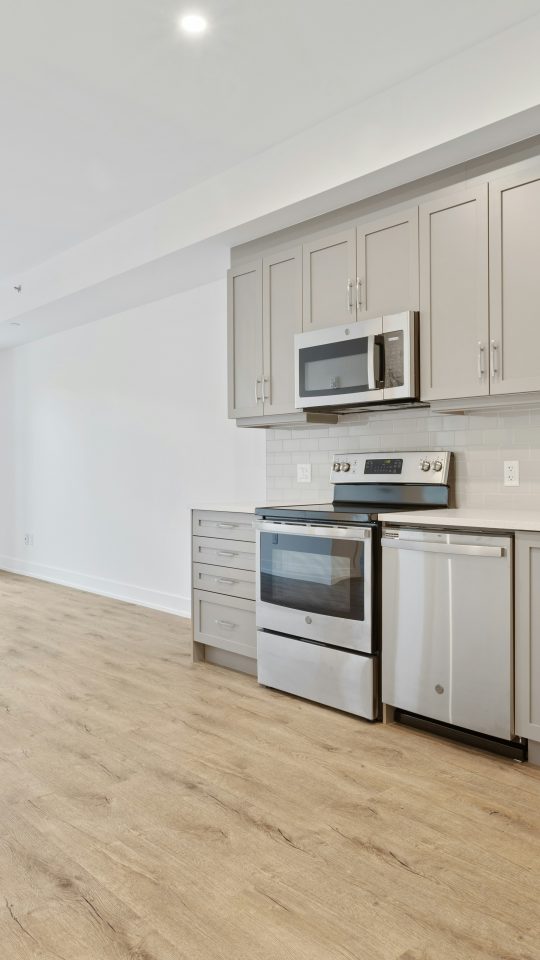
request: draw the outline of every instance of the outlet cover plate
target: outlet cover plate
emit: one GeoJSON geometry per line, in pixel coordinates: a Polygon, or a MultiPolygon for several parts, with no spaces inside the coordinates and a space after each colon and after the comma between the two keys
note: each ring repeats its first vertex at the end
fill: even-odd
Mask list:
{"type": "Polygon", "coordinates": [[[312,478],[312,471],[311,464],[297,464],[297,482],[302,483],[310,483],[312,478]]]}
{"type": "Polygon", "coordinates": [[[504,460],[504,486],[519,486],[519,460],[504,460]]]}

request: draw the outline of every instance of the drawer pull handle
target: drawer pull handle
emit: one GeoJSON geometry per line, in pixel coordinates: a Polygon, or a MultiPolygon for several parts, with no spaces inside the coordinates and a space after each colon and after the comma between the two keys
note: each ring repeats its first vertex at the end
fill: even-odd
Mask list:
{"type": "Polygon", "coordinates": [[[232,586],[237,584],[238,582],[237,580],[229,578],[221,577],[216,577],[215,580],[218,583],[232,586]]]}
{"type": "Polygon", "coordinates": [[[238,525],[237,523],[229,522],[218,522],[217,526],[220,528],[227,529],[232,529],[237,527],[238,525]]]}
{"type": "Polygon", "coordinates": [[[233,557],[237,557],[238,553],[237,552],[229,551],[217,551],[217,555],[220,556],[232,558],[233,557]]]}
{"type": "Polygon", "coordinates": [[[220,619],[216,619],[215,622],[218,626],[224,627],[228,629],[233,629],[237,626],[233,622],[225,620],[220,619]]]}

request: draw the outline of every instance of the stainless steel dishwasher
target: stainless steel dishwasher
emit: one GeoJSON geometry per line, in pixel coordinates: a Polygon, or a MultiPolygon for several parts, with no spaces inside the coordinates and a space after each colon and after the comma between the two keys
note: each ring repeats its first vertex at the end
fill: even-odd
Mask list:
{"type": "Polygon", "coordinates": [[[446,530],[423,530],[385,525],[383,529],[382,644],[382,702],[421,716],[506,740],[513,737],[513,599],[512,540],[511,536],[456,533],[446,530]]]}

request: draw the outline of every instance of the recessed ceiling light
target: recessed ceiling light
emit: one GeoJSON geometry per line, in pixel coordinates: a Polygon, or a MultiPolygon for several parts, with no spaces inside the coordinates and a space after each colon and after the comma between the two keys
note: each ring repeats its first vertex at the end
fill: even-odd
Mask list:
{"type": "Polygon", "coordinates": [[[180,27],[185,33],[192,34],[203,34],[207,29],[208,23],[205,17],[200,14],[194,13],[182,15],[178,23],[180,27]]]}

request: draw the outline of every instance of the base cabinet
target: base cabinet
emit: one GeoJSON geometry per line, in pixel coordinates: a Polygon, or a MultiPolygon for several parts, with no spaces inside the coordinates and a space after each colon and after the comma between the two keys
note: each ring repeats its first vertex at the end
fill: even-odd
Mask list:
{"type": "MultiPolygon", "coordinates": [[[[516,593],[515,632],[515,669],[516,673],[515,694],[515,716],[516,734],[540,744],[540,533],[516,533],[516,567],[515,571],[516,593]]],[[[536,762],[540,762],[540,750],[536,762]]]]}
{"type": "Polygon", "coordinates": [[[255,581],[255,543],[254,518],[252,514],[227,512],[216,510],[193,510],[192,515],[192,613],[193,661],[205,661],[256,675],[255,581]]]}

